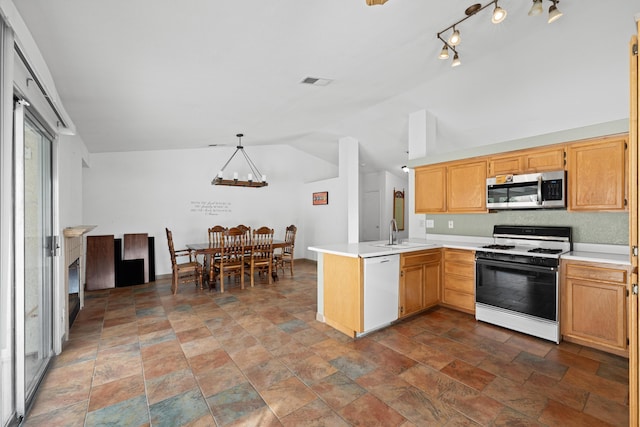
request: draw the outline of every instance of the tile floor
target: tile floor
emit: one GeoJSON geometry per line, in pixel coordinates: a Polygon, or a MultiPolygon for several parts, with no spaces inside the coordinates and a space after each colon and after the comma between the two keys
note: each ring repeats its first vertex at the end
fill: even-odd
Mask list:
{"type": "Polygon", "coordinates": [[[146,285],[87,293],[86,304],[72,328],[71,338],[48,372],[25,424],[29,426],[349,426],[467,426],[484,425],[507,426],[628,426],[628,360],[568,343],[558,345],[475,321],[474,317],[441,307],[355,341],[316,321],[316,274],[313,262],[298,262],[294,279],[285,274],[276,284],[258,283],[255,288],[242,290],[233,288],[223,294],[198,290],[192,285],[183,285],[176,297],[171,294],[168,278],[146,285]]]}

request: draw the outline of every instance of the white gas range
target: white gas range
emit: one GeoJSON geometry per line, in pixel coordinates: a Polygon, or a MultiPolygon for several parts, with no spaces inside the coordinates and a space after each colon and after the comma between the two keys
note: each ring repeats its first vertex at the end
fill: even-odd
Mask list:
{"type": "Polygon", "coordinates": [[[493,235],[495,243],[476,249],[476,319],[553,341],[560,342],[560,329],[558,315],[558,270],[560,255],[571,251],[571,227],[495,225],[493,235]]]}

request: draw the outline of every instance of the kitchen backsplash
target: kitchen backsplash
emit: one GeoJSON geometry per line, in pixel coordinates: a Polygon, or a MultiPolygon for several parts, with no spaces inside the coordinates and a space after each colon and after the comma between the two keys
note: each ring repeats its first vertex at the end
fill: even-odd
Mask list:
{"type": "Polygon", "coordinates": [[[425,233],[434,234],[461,235],[491,237],[494,225],[498,224],[513,225],[532,225],[571,226],[573,241],[579,243],[592,243],[622,245],[628,245],[629,223],[629,213],[613,213],[601,212],[575,213],[564,210],[546,210],[518,211],[510,210],[487,214],[458,214],[424,215],[425,220],[433,220],[434,228],[425,228],[425,233]],[[449,228],[449,221],[453,221],[453,228],[449,228]]]}

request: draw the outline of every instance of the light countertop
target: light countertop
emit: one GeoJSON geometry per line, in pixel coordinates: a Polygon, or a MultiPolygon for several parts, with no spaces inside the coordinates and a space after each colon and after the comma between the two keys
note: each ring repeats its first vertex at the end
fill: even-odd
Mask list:
{"type": "MultiPolygon", "coordinates": [[[[427,239],[409,239],[405,245],[401,244],[391,247],[385,246],[389,241],[379,241],[352,243],[342,243],[314,246],[309,246],[309,250],[317,252],[357,258],[358,257],[365,258],[412,252],[423,250],[443,248],[450,248],[470,250],[476,250],[481,246],[492,242],[492,238],[464,236],[428,235],[427,239]]],[[[575,243],[573,251],[561,256],[562,259],[581,261],[630,265],[628,246],[614,245],[584,244],[575,243]]]]}

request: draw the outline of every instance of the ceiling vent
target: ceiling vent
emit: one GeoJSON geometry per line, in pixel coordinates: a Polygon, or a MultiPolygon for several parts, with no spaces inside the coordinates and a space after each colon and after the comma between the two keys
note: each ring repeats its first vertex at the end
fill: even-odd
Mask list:
{"type": "Polygon", "coordinates": [[[319,78],[311,77],[307,77],[301,81],[301,83],[306,84],[318,86],[326,86],[331,83],[332,80],[328,79],[319,78]]]}

